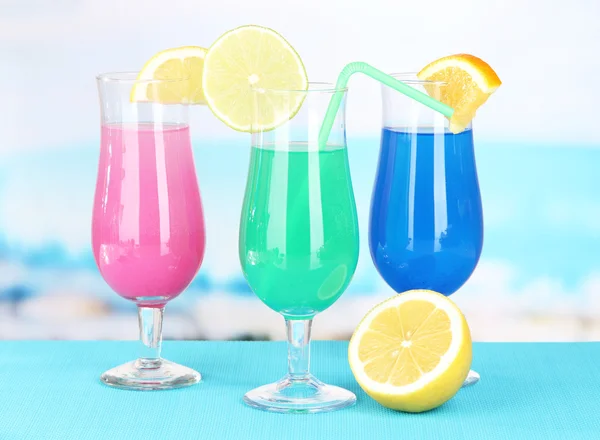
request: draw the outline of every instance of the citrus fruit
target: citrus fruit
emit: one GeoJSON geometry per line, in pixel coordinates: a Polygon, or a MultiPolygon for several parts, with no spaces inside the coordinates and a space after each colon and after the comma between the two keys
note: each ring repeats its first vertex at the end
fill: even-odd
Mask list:
{"type": "Polygon", "coordinates": [[[168,103],[206,104],[202,87],[202,75],[205,57],[207,49],[195,46],[185,46],[165,50],[154,55],[144,66],[138,74],[138,80],[149,80],[145,82],[138,82],[133,86],[130,98],[132,102],[145,101],[168,103]],[[161,81],[151,82],[151,80],[163,80],[161,81]]]}
{"type": "Polygon", "coordinates": [[[208,106],[217,117],[230,127],[238,131],[246,132],[272,129],[287,121],[297,113],[305,97],[305,93],[256,93],[256,90],[267,90],[271,89],[305,91],[308,86],[307,74],[299,55],[283,37],[271,29],[253,25],[238,27],[224,34],[209,48],[204,64],[203,87],[208,106]]]}
{"type": "Polygon", "coordinates": [[[426,290],[412,290],[393,297],[377,305],[366,315],[353,334],[349,346],[349,363],[356,380],[364,391],[383,406],[393,409],[409,412],[422,412],[438,407],[455,395],[462,385],[469,372],[472,356],[472,348],[470,332],[464,316],[453,302],[441,294],[426,290]]]}
{"type": "Polygon", "coordinates": [[[499,77],[493,69],[484,61],[472,55],[466,54],[456,54],[439,59],[424,67],[417,75],[420,80],[441,82],[446,83],[439,87],[435,85],[425,85],[428,94],[453,108],[455,112],[450,120],[450,130],[454,133],[458,133],[464,130],[474,117],[477,110],[501,84],[499,77]]]}

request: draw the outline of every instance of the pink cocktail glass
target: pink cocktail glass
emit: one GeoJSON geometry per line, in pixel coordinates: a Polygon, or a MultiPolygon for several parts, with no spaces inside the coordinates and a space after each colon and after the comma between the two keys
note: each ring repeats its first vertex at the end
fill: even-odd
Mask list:
{"type": "Polygon", "coordinates": [[[92,223],[92,245],[96,263],[103,278],[117,294],[137,304],[141,339],[145,350],[138,359],[107,371],[100,377],[105,384],[130,389],[167,389],[194,384],[201,379],[196,371],[160,358],[164,306],[183,291],[195,277],[203,260],[205,245],[205,232],[201,200],[195,170],[188,121],[188,106],[181,104],[163,104],[152,102],[130,102],[131,87],[156,87],[162,85],[158,80],[138,81],[135,73],[102,74],[97,78],[101,105],[101,145],[92,223]]]}

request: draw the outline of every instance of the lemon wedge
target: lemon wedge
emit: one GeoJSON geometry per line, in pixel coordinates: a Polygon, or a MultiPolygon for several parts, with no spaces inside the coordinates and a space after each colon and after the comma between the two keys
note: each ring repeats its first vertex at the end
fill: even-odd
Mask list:
{"type": "Polygon", "coordinates": [[[130,99],[133,102],[147,101],[165,103],[206,104],[202,86],[202,79],[204,60],[208,49],[195,46],[185,46],[165,50],[154,55],[143,67],[138,75],[138,80],[158,80],[154,82],[137,82],[132,89],[130,99]]]}
{"type": "Polygon", "coordinates": [[[349,346],[349,363],[357,382],[366,393],[385,407],[408,412],[420,412],[429,410],[441,405],[455,395],[462,385],[469,372],[472,356],[472,348],[470,332],[464,316],[453,302],[441,294],[426,290],[412,290],[393,297],[376,306],[366,315],[353,334],[349,346]]]}
{"type": "Polygon", "coordinates": [[[217,117],[234,130],[245,132],[273,129],[292,118],[300,108],[305,97],[304,93],[257,93],[252,89],[306,90],[308,86],[307,74],[299,55],[283,37],[271,29],[253,25],[238,27],[222,35],[209,49],[204,62],[203,88],[208,106],[217,117]]]}
{"type": "Polygon", "coordinates": [[[424,67],[416,76],[420,79],[426,81],[434,81],[445,82],[443,86],[428,85],[424,86],[429,95],[454,108],[454,113],[450,121],[450,130],[454,133],[458,133],[464,130],[475,116],[477,110],[497,89],[502,84],[496,72],[484,61],[477,57],[467,54],[456,54],[439,59],[424,67]]]}

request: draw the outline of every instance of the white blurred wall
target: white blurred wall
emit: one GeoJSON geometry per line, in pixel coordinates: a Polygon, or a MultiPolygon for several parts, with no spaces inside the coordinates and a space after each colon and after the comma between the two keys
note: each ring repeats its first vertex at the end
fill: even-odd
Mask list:
{"type": "MultiPolygon", "coordinates": [[[[562,141],[574,138],[586,142],[600,141],[595,114],[596,103],[600,100],[600,89],[595,83],[595,73],[599,71],[600,3],[596,0],[575,0],[568,2],[549,2],[542,0],[517,0],[495,1],[467,0],[394,1],[378,0],[312,0],[292,1],[270,0],[221,0],[212,2],[195,0],[0,0],[0,95],[3,99],[4,109],[0,124],[2,134],[1,151],[62,145],[70,141],[86,140],[97,134],[97,108],[94,76],[101,71],[139,69],[157,50],[180,45],[210,45],[222,32],[239,25],[254,23],[271,27],[282,33],[301,54],[312,80],[333,81],[346,62],[364,60],[386,71],[414,71],[438,57],[459,52],[473,53],[488,61],[499,73],[504,85],[480,112],[476,121],[479,138],[562,141]]],[[[379,128],[379,87],[366,77],[352,80],[348,121],[350,135],[376,134],[379,128]]],[[[202,122],[203,132],[224,136],[232,134],[213,118],[202,122]]]]}

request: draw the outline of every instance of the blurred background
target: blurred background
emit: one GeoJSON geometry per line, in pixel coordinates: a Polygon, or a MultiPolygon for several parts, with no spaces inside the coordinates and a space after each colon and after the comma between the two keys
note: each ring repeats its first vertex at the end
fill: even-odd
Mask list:
{"type": "MultiPolygon", "coordinates": [[[[472,278],[452,297],[467,315],[475,341],[555,341],[600,339],[600,172],[600,132],[596,107],[600,94],[590,75],[599,70],[600,32],[600,3],[595,0],[578,0],[550,5],[542,0],[508,0],[493,3],[474,0],[413,2],[343,0],[288,2],[270,0],[201,2],[194,0],[0,0],[0,96],[4,102],[0,118],[0,339],[137,339],[135,307],[111,291],[100,277],[91,252],[91,213],[99,148],[99,110],[95,79],[99,72],[137,70],[157,51],[181,45],[209,46],[223,32],[243,24],[259,24],[279,30],[300,53],[312,81],[333,81],[345,63],[362,59],[385,71],[416,71],[435,58],[459,52],[473,53],[490,63],[505,83],[480,111],[474,122],[476,153],[485,214],[485,241],[482,259],[472,278]]],[[[283,339],[283,320],[254,297],[241,274],[237,254],[238,225],[249,155],[249,137],[227,129],[204,107],[193,108],[192,128],[196,166],[205,208],[208,244],[204,264],[190,288],[167,306],[164,334],[167,339],[283,339]]],[[[315,338],[346,339],[370,306],[394,294],[379,277],[370,260],[367,237],[369,203],[377,159],[381,119],[379,86],[365,77],[351,81],[348,110],[348,143],[361,230],[360,264],[349,289],[334,306],[315,319],[315,338]]]]}

